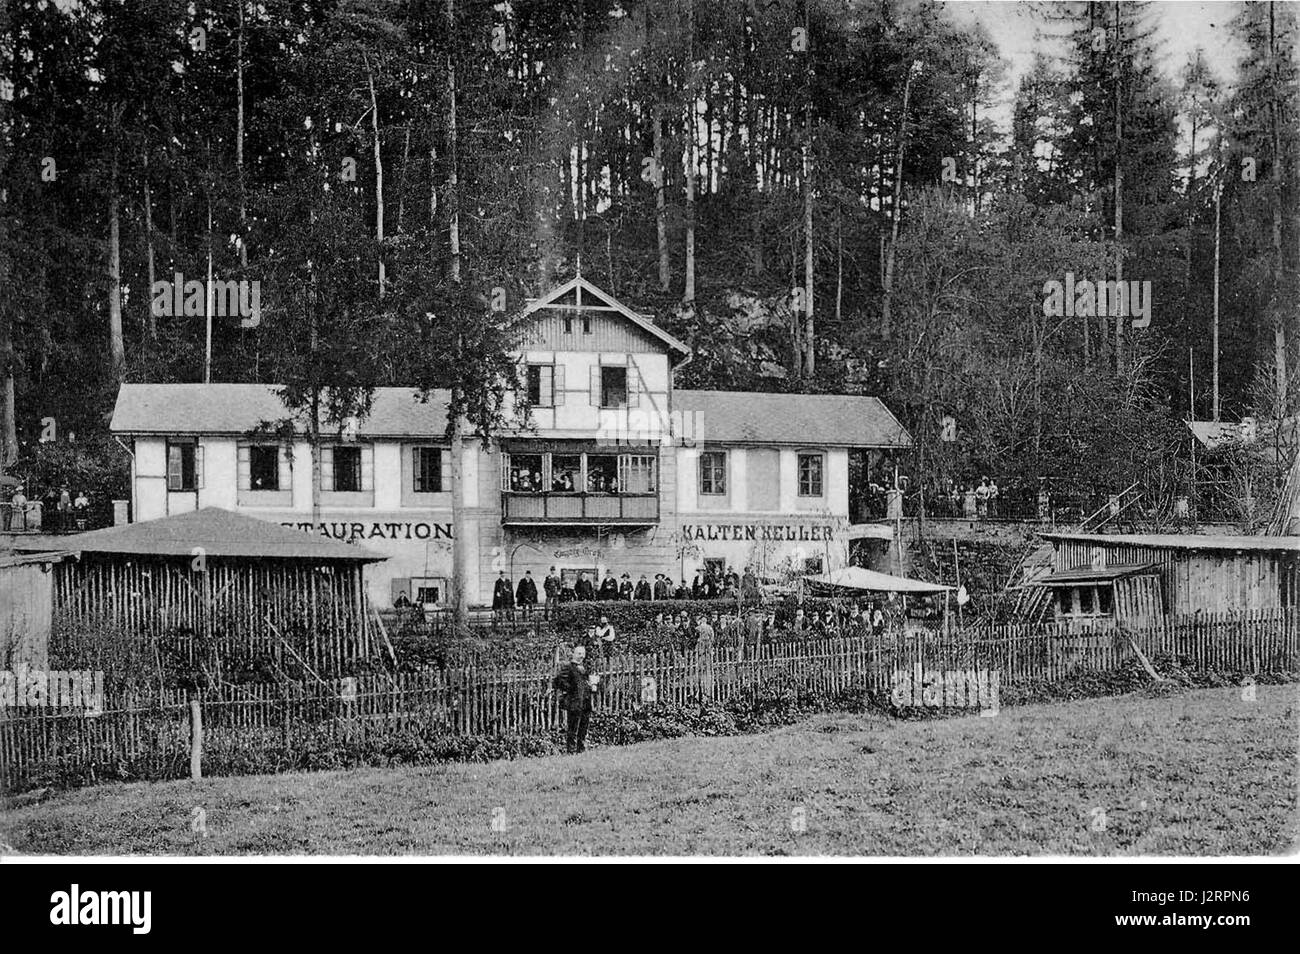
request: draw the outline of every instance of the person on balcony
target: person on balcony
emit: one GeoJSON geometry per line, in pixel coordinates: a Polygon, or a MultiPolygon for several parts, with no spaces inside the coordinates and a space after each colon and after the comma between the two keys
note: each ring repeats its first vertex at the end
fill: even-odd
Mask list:
{"type": "Polygon", "coordinates": [[[634,596],[635,589],[631,579],[630,574],[625,572],[622,576],[619,586],[618,593],[618,599],[624,601],[632,601],[634,596]]]}
{"type": "Polygon", "coordinates": [[[641,574],[640,578],[636,585],[633,599],[637,601],[650,601],[654,598],[651,586],[645,574],[641,574]]]}
{"type": "Polygon", "coordinates": [[[741,597],[744,602],[749,603],[757,603],[760,598],[760,593],[758,580],[753,571],[752,566],[746,566],[740,582],[741,597]]]}
{"type": "Polygon", "coordinates": [[[581,601],[593,601],[596,597],[595,589],[591,580],[588,579],[584,571],[580,576],[575,587],[574,595],[576,600],[581,601]]]}
{"type": "Polygon", "coordinates": [[[602,581],[596,597],[600,600],[613,601],[619,599],[619,585],[611,570],[607,569],[605,577],[602,581]]]}
{"type": "Polygon", "coordinates": [[[24,493],[24,488],[20,485],[15,488],[10,500],[10,521],[6,521],[6,529],[26,530],[26,522],[27,500],[24,493]]]}
{"type": "Polygon", "coordinates": [[[704,598],[705,592],[705,584],[703,572],[697,569],[691,584],[691,589],[690,598],[697,600],[704,598]]]}
{"type": "Polygon", "coordinates": [[[671,582],[665,574],[657,573],[655,579],[652,592],[652,598],[657,601],[670,599],[671,595],[671,582]]]}
{"type": "Polygon", "coordinates": [[[688,586],[687,581],[683,578],[672,594],[673,600],[686,600],[691,598],[691,591],[688,586]]]}
{"type": "Polygon", "coordinates": [[[56,505],[58,530],[65,531],[72,528],[72,498],[68,487],[65,483],[61,488],[56,505]]]}

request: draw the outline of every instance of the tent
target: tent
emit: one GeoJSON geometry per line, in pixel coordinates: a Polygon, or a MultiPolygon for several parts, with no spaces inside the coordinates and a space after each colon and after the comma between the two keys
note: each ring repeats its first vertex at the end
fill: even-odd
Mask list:
{"type": "Polygon", "coordinates": [[[934,594],[952,592],[953,587],[896,576],[855,566],[850,566],[819,575],[803,577],[806,583],[819,584],[825,586],[879,592],[895,592],[909,594],[934,594]]]}

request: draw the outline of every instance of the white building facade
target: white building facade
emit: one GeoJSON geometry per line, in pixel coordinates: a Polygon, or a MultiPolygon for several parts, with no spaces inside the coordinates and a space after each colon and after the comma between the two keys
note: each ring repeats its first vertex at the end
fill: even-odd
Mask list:
{"type": "Polygon", "coordinates": [[[111,429],[132,446],[132,520],[148,520],[211,505],[363,545],[389,558],[367,568],[369,595],[377,606],[390,606],[400,593],[427,603],[446,600],[452,567],[451,453],[461,454],[470,604],[490,603],[493,582],[502,570],[516,583],[529,570],[539,583],[551,567],[596,579],[606,571],[690,580],[697,569],[754,566],[765,576],[836,569],[848,559],[850,451],[865,452],[878,460],[911,444],[909,436],[879,400],[868,397],[681,390],[673,386],[674,371],[691,356],[684,344],[580,278],[530,305],[519,355],[531,406],[530,419],[484,448],[475,440],[453,449],[446,441],[446,394],[433,393],[425,403],[409,388],[378,388],[370,415],[329,439],[321,450],[320,522],[312,525],[313,471],[310,445],[301,429],[293,438],[256,436],[289,416],[270,385],[123,385],[111,429]]]}

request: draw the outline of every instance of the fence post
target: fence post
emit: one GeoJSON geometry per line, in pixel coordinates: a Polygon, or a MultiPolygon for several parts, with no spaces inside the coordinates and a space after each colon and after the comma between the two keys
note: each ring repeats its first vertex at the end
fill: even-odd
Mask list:
{"type": "Polygon", "coordinates": [[[190,772],[192,780],[200,780],[202,776],[201,766],[203,739],[203,733],[201,707],[198,695],[191,695],[190,702],[191,743],[190,748],[190,772]]]}

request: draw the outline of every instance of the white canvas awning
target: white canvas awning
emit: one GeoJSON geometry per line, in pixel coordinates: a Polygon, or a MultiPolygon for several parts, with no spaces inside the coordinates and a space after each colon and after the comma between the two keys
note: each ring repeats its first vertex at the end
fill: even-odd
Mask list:
{"type": "Polygon", "coordinates": [[[878,592],[888,592],[930,594],[954,591],[953,587],[896,576],[859,567],[845,567],[828,573],[804,578],[806,582],[838,587],[878,592]]]}

